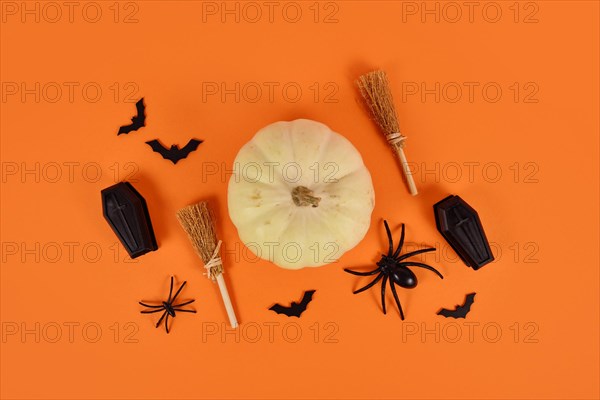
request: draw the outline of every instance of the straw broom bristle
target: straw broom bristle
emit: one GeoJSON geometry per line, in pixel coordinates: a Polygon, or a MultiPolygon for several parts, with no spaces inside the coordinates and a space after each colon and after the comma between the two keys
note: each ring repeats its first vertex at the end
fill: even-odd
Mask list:
{"type": "Polygon", "coordinates": [[[208,202],[203,201],[196,204],[185,207],[179,210],[176,215],[181,225],[186,232],[193,247],[204,263],[207,270],[207,276],[218,284],[221,295],[230,323],[231,327],[237,328],[238,324],[234,309],[223,276],[223,267],[217,250],[221,243],[217,238],[213,216],[208,206],[208,202]]]}
{"type": "MultiPolygon", "coordinates": [[[[208,203],[204,201],[196,204],[185,207],[181,209],[177,212],[177,218],[185,231],[193,247],[205,264],[210,261],[212,257],[218,242],[213,220],[212,213],[208,207],[208,203]]],[[[222,272],[222,266],[219,266],[220,270],[214,272],[218,273],[222,272]]]]}
{"type": "Polygon", "coordinates": [[[374,119],[384,134],[400,133],[400,130],[397,115],[387,77],[384,71],[383,70],[373,71],[359,77],[356,82],[363,97],[374,119]]]}
{"type": "Polygon", "coordinates": [[[387,77],[384,71],[378,70],[360,76],[356,83],[365,102],[371,114],[391,147],[399,160],[411,194],[415,196],[418,192],[410,168],[403,150],[406,137],[401,134],[396,111],[387,77]]]}

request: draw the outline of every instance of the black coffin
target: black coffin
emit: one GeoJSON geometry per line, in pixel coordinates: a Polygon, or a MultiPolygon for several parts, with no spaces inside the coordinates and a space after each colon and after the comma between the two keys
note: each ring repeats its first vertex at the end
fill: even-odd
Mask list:
{"type": "Polygon", "coordinates": [[[458,196],[451,195],[434,205],[434,211],[437,228],[442,235],[467,266],[469,266],[476,270],[489,263],[494,260],[491,250],[478,214],[471,206],[458,196]]]}
{"type": "Polygon", "coordinates": [[[105,218],[132,259],[152,251],[156,251],[158,247],[156,241],[147,207],[145,200],[129,182],[122,182],[105,189],[101,191],[103,214],[105,218]]]}

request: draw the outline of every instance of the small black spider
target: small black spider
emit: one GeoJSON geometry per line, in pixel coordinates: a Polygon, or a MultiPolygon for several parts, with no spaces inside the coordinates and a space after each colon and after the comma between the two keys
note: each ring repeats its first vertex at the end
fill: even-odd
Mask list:
{"type": "Polygon", "coordinates": [[[183,282],[173,297],[172,298],[173,282],[174,278],[172,276],[171,279],[169,297],[167,301],[163,301],[161,305],[149,305],[142,302],[139,302],[140,305],[151,308],[156,310],[142,310],[141,313],[155,313],[165,310],[155,326],[158,328],[164,318],[165,320],[165,327],[167,334],[169,333],[168,320],[170,315],[173,319],[176,315],[175,311],[176,312],[185,312],[196,313],[196,310],[187,310],[178,308],[192,303],[196,300],[193,299],[179,304],[173,304],[175,300],[185,285],[186,285],[187,281],[183,282]]]}
{"type": "Polygon", "coordinates": [[[395,286],[397,284],[404,288],[413,288],[417,286],[417,279],[415,275],[408,267],[411,266],[424,268],[434,272],[443,280],[443,276],[434,268],[423,263],[412,261],[402,261],[419,254],[437,250],[434,248],[429,248],[417,250],[406,254],[399,255],[404,243],[405,228],[403,223],[399,244],[394,253],[392,237],[387,221],[384,220],[384,223],[389,243],[389,247],[388,254],[382,254],[381,260],[375,264],[379,267],[369,272],[359,272],[348,269],[344,269],[344,271],[354,275],[363,276],[370,276],[378,274],[374,280],[365,286],[353,292],[355,294],[362,292],[372,287],[383,278],[381,286],[381,301],[384,315],[386,312],[385,296],[386,284],[389,278],[389,284],[400,313],[401,319],[404,320],[404,315],[395,286]]]}

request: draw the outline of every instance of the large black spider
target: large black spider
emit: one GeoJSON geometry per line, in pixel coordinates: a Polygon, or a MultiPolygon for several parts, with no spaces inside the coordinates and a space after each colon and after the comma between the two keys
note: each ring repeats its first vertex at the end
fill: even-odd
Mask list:
{"type": "Polygon", "coordinates": [[[149,305],[142,302],[139,302],[140,305],[151,308],[156,310],[143,310],[139,312],[144,313],[155,313],[165,310],[155,326],[158,328],[164,318],[165,320],[165,327],[167,334],[169,333],[168,320],[170,315],[173,319],[176,315],[175,311],[176,312],[185,312],[196,313],[196,310],[187,310],[178,308],[192,303],[196,300],[193,299],[179,304],[173,304],[175,300],[185,285],[186,285],[187,281],[183,282],[173,297],[172,298],[173,282],[174,278],[172,276],[171,279],[169,297],[167,301],[163,301],[161,305],[149,305]]]}
{"type": "Polygon", "coordinates": [[[437,250],[434,248],[427,248],[400,255],[400,252],[404,244],[405,228],[403,223],[400,240],[397,249],[393,251],[393,242],[391,233],[387,221],[384,220],[384,223],[389,243],[389,249],[387,254],[382,254],[381,260],[376,263],[378,268],[368,272],[359,272],[348,269],[344,269],[344,271],[354,275],[363,276],[370,276],[378,274],[375,279],[365,286],[353,292],[355,294],[362,292],[372,287],[383,278],[381,286],[381,301],[384,315],[386,312],[385,296],[386,284],[389,279],[389,284],[400,313],[401,319],[404,320],[404,315],[396,289],[395,284],[405,288],[411,289],[417,286],[417,280],[416,275],[407,267],[411,266],[424,268],[434,272],[443,279],[441,273],[434,268],[423,263],[412,261],[403,261],[416,255],[437,250]]]}

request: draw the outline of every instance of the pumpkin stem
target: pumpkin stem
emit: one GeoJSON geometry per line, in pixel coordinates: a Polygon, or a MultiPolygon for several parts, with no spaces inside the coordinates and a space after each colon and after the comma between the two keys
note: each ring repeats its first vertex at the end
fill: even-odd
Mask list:
{"type": "Polygon", "coordinates": [[[291,193],[293,201],[296,206],[308,206],[317,207],[321,199],[322,198],[313,196],[313,191],[303,186],[298,186],[293,189],[291,193]]]}

